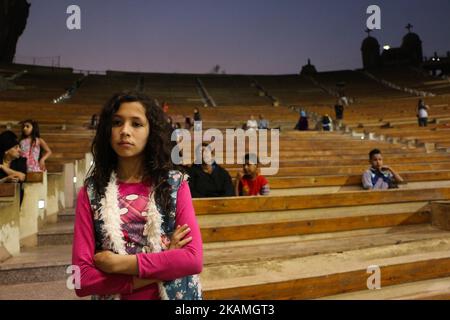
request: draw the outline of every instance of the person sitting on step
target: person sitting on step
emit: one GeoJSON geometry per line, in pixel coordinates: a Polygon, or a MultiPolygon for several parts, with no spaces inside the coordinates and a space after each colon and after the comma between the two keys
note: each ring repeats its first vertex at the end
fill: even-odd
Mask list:
{"type": "Polygon", "coordinates": [[[259,116],[258,127],[258,129],[269,129],[269,121],[266,119],[264,117],[261,113],[259,116]]]}
{"type": "Polygon", "coordinates": [[[382,190],[398,188],[398,184],[404,182],[404,179],[395,171],[390,167],[383,164],[383,157],[379,149],[375,149],[369,152],[369,161],[371,165],[369,169],[365,171],[362,177],[362,184],[364,189],[369,190],[382,190]]]}
{"type": "Polygon", "coordinates": [[[321,124],[322,122],[322,127],[323,131],[331,131],[332,129],[332,121],[328,114],[325,114],[322,119],[321,124]]]}
{"type": "Polygon", "coordinates": [[[246,126],[246,130],[258,130],[258,123],[254,116],[255,115],[251,115],[249,120],[247,121],[246,126]]]}
{"type": "Polygon", "coordinates": [[[300,117],[294,129],[296,130],[303,131],[307,131],[309,127],[308,118],[306,112],[302,110],[300,113],[300,117]]]}
{"type": "Polygon", "coordinates": [[[230,197],[234,196],[234,193],[232,181],[228,171],[221,167],[214,159],[214,151],[211,151],[208,143],[204,142],[203,144],[196,148],[196,162],[190,167],[188,172],[189,176],[189,186],[193,198],[225,197],[230,197]]]}
{"type": "Polygon", "coordinates": [[[235,192],[236,196],[250,196],[265,195],[269,195],[270,191],[269,183],[265,177],[259,174],[259,160],[255,154],[246,154],[244,158],[243,172],[238,172],[236,177],[235,184],[235,192]]]}
{"type": "Polygon", "coordinates": [[[427,106],[423,100],[424,99],[420,99],[418,104],[417,111],[417,115],[419,127],[427,127],[428,125],[428,118],[429,116],[428,111],[430,110],[429,106],[427,106]]]}

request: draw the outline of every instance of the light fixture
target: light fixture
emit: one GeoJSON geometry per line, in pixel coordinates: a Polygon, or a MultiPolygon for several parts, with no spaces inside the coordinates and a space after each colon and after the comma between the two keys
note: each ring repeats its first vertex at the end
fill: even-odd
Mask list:
{"type": "Polygon", "coordinates": [[[44,209],[45,207],[45,201],[43,200],[39,200],[38,203],[38,209],[44,209]]]}
{"type": "Polygon", "coordinates": [[[73,183],[76,184],[77,182],[77,177],[73,177],[73,183]]]}
{"type": "Polygon", "coordinates": [[[390,50],[391,47],[388,45],[386,45],[382,48],[385,50],[390,50]]]}

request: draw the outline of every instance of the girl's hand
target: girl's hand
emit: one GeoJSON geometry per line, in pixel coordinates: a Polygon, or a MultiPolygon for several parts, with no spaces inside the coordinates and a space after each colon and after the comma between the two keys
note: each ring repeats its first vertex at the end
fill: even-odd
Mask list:
{"type": "Polygon", "coordinates": [[[39,165],[42,171],[46,171],[45,160],[40,160],[39,163],[39,165]]]}
{"type": "Polygon", "coordinates": [[[168,250],[177,249],[184,247],[187,244],[192,241],[192,237],[189,237],[185,239],[183,239],[190,231],[190,229],[187,224],[184,225],[180,227],[179,225],[178,225],[175,231],[172,235],[170,244],[168,250]]]}
{"type": "Polygon", "coordinates": [[[104,250],[106,251],[101,251],[95,254],[94,259],[94,263],[97,268],[106,273],[114,273],[115,271],[115,262],[118,255],[108,250],[104,250]]]}
{"type": "Polygon", "coordinates": [[[12,183],[17,183],[19,182],[19,178],[16,176],[12,175],[5,178],[7,179],[4,181],[12,183]]]}

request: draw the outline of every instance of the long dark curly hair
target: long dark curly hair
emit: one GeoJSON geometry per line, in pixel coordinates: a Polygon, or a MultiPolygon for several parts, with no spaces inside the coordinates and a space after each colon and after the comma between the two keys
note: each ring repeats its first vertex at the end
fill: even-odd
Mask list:
{"type": "Polygon", "coordinates": [[[167,117],[156,101],[142,93],[133,91],[116,94],[106,102],[102,110],[99,119],[98,125],[91,149],[94,161],[84,182],[85,187],[91,180],[97,196],[102,197],[104,196],[112,172],[117,170],[118,161],[118,157],[111,145],[112,120],[114,115],[119,109],[121,104],[129,102],[140,102],[144,108],[150,127],[149,136],[144,151],[144,165],[143,182],[152,183],[155,194],[155,201],[159,208],[166,212],[174,210],[170,195],[170,186],[167,180],[169,171],[175,169],[183,172],[182,168],[174,165],[171,159],[171,151],[176,142],[170,140],[172,131],[168,124],[167,117]]]}

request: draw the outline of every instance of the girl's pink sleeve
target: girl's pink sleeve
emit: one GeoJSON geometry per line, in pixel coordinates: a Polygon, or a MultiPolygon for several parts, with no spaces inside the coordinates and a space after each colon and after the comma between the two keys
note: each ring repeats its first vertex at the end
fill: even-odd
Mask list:
{"type": "Polygon", "coordinates": [[[192,236],[192,241],[180,249],[167,250],[159,253],[143,253],[137,254],[140,278],[154,279],[158,280],[167,281],[187,276],[201,273],[203,265],[203,250],[201,234],[196,218],[191,196],[190,190],[186,182],[182,182],[177,194],[176,219],[176,225],[182,225],[187,224],[191,230],[185,237],[192,236]]]}
{"type": "Polygon", "coordinates": [[[87,192],[84,186],[78,194],[76,210],[74,233],[72,256],[72,265],[79,267],[80,273],[80,288],[75,290],[77,296],[82,297],[90,295],[128,294],[132,292],[133,288],[133,277],[128,275],[107,274],[97,269],[94,264],[95,244],[93,216],[89,202],[87,192]]]}

